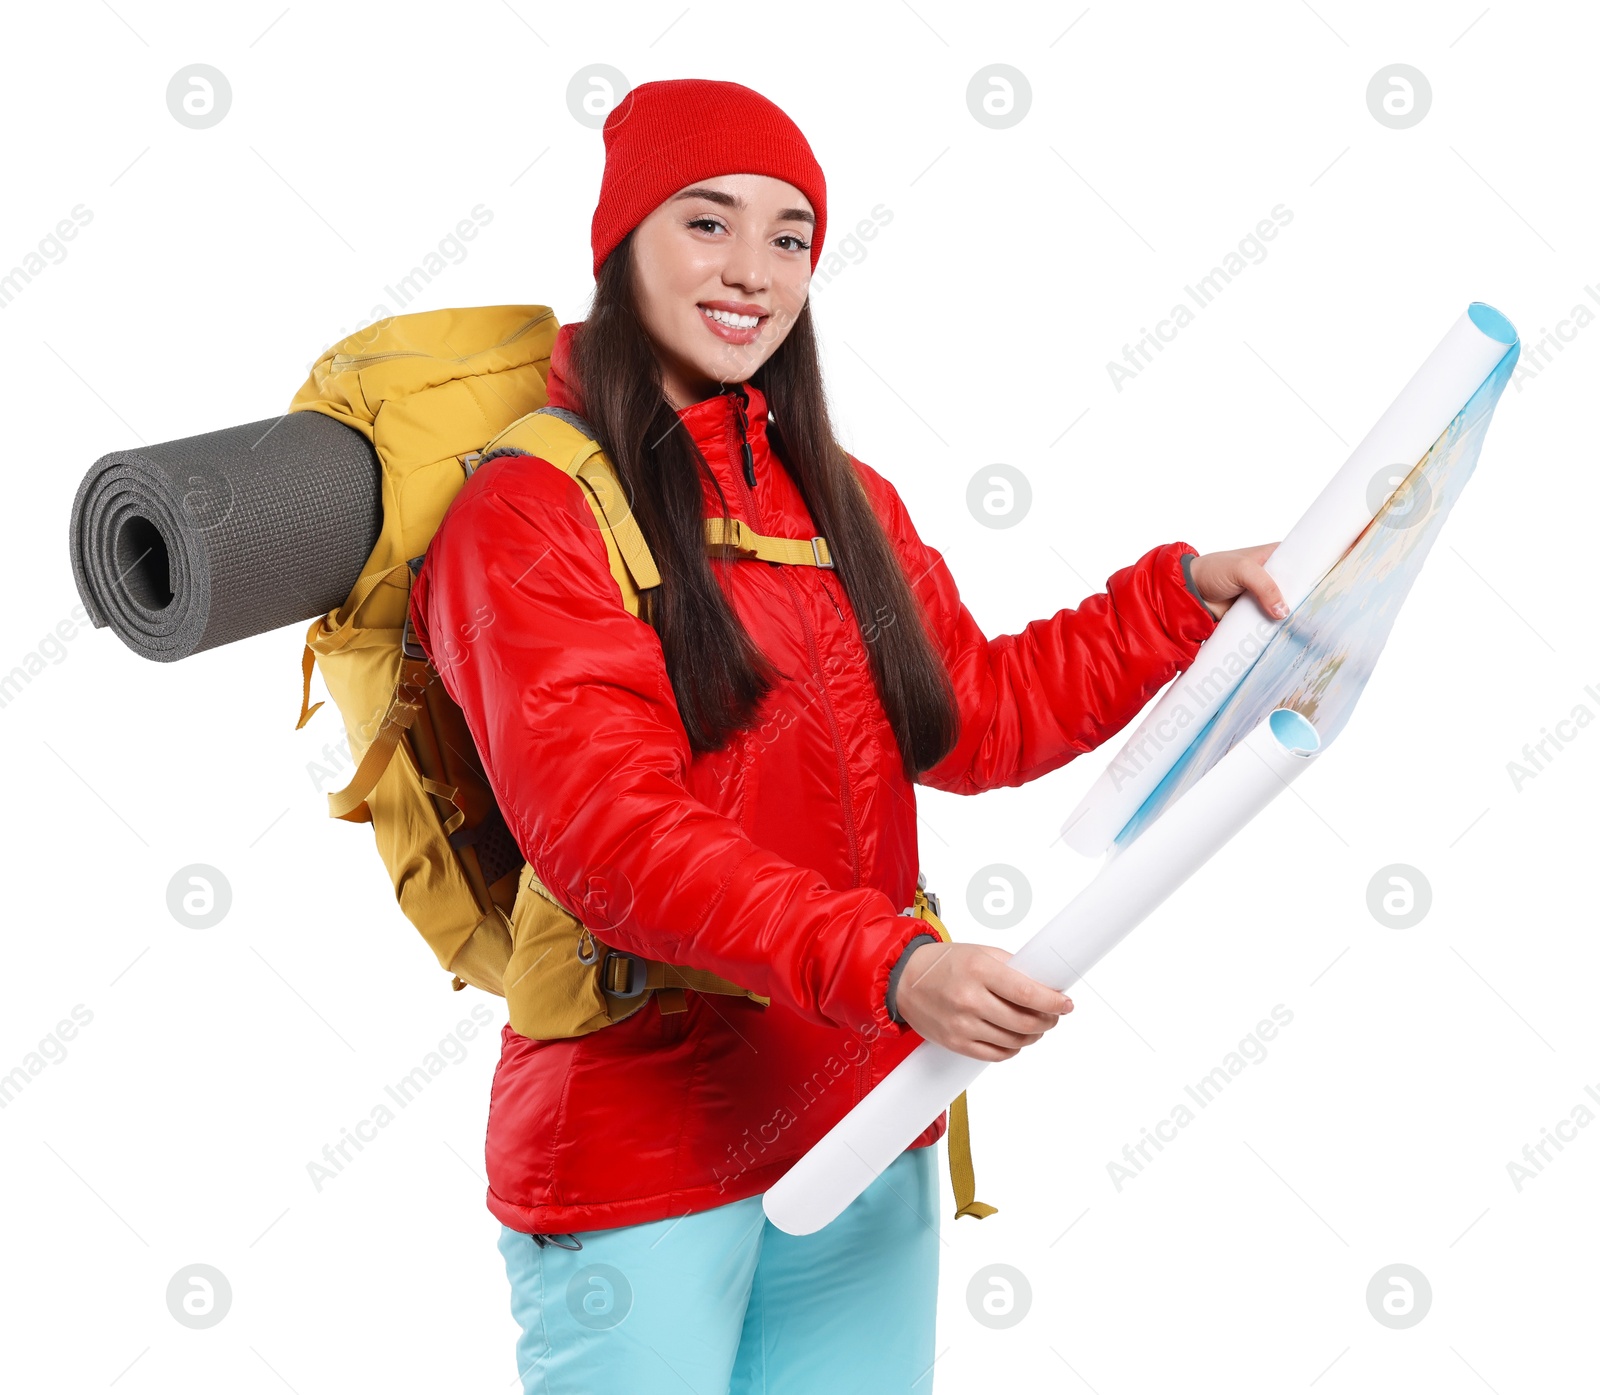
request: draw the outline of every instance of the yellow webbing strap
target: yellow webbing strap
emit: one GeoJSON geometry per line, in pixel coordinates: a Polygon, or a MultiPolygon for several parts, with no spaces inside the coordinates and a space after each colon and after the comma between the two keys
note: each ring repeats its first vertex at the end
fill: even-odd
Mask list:
{"type": "MultiPolygon", "coordinates": [[[[767,1000],[710,971],[674,965],[632,956],[646,965],[643,989],[664,992],[671,989],[688,989],[696,992],[753,997],[764,1004],[767,1000]]],[[[629,986],[626,980],[629,967],[626,961],[620,958],[606,960],[607,974],[602,984],[609,992],[622,992],[629,986]]],[[[669,1011],[664,1004],[661,1011],[669,1011]]]]}
{"type": "MultiPolygon", "coordinates": [[[[998,1208],[977,1200],[975,1196],[975,1175],[971,1152],[967,1096],[965,1090],[950,1104],[947,1134],[949,1171],[957,1206],[954,1217],[970,1216],[981,1219],[996,1212],[998,1208]]],[[[949,942],[952,937],[932,908],[923,888],[919,885],[914,896],[913,911],[931,925],[942,941],[949,942]]]]}
{"type": "MultiPolygon", "coordinates": [[[[632,515],[630,503],[611,464],[597,443],[559,416],[535,412],[512,424],[485,447],[484,456],[499,450],[522,451],[549,461],[589,488],[639,591],[660,585],[660,578],[642,533],[632,515]]],[[[741,554],[765,561],[832,568],[833,563],[826,539],[773,537],[759,534],[742,521],[718,517],[705,520],[706,542],[731,545],[741,554]]]]}
{"type": "Polygon", "coordinates": [[[643,591],[659,585],[661,578],[620,484],[608,460],[597,449],[578,465],[576,478],[587,487],[604,515],[605,522],[638,590],[643,591]]]}
{"type": "MultiPolygon", "coordinates": [[[[666,1015],[686,1010],[685,990],[707,993],[746,997],[763,1006],[770,1005],[770,998],[746,989],[710,971],[673,965],[630,954],[631,959],[645,965],[642,991],[655,993],[660,1011],[666,1015]]],[[[603,990],[616,995],[629,987],[628,977],[632,971],[625,958],[619,954],[616,958],[604,957],[601,961],[600,977],[603,990]]],[[[527,887],[561,909],[566,909],[529,867],[526,871],[527,887]]],[[[586,956],[607,955],[607,949],[594,939],[592,932],[585,927],[580,932],[580,948],[586,956]]]]}
{"type": "Polygon", "coordinates": [[[822,537],[806,538],[773,537],[757,533],[741,520],[717,516],[704,519],[706,540],[709,544],[733,546],[739,553],[764,561],[831,568],[833,564],[826,539],[822,537]]]}
{"type": "Polygon", "coordinates": [[[467,812],[454,799],[460,786],[446,784],[428,777],[419,775],[420,784],[426,792],[437,796],[452,805],[453,813],[443,822],[443,830],[446,835],[454,833],[464,821],[467,812]]]}
{"type": "Polygon", "coordinates": [[[949,1106],[948,1144],[950,1175],[957,1205],[954,1215],[956,1219],[966,1216],[981,1218],[994,1214],[998,1208],[975,1199],[975,1178],[970,1146],[970,1133],[967,1104],[967,1095],[964,1090],[949,1106]]]}
{"type": "Polygon", "coordinates": [[[628,568],[637,589],[642,591],[660,584],[660,576],[616,474],[598,444],[561,417],[535,411],[511,424],[484,448],[484,456],[502,450],[522,452],[546,460],[577,480],[594,498],[604,516],[604,522],[628,568]]]}
{"type": "Polygon", "coordinates": [[[357,823],[371,821],[364,803],[388,767],[403,733],[414,721],[424,702],[424,693],[432,677],[431,668],[426,661],[403,658],[398,683],[377,735],[368,747],[346,787],[328,795],[330,816],[357,823]]]}
{"type": "Polygon", "coordinates": [[[302,705],[295,729],[300,730],[323,704],[323,699],[311,705],[309,696],[313,669],[315,662],[315,654],[310,645],[309,639],[322,626],[322,617],[312,621],[308,631],[308,642],[303,646],[302,665],[302,705]]]}
{"type": "Polygon", "coordinates": [[[318,637],[324,653],[334,652],[354,638],[356,631],[354,621],[362,605],[379,585],[396,572],[408,569],[406,563],[399,563],[389,568],[369,574],[359,580],[343,606],[326,617],[314,618],[307,631],[307,639],[302,657],[302,706],[295,730],[300,729],[323,704],[321,700],[313,705],[309,699],[311,678],[316,656],[309,641],[318,637]],[[325,635],[321,634],[328,622],[337,619],[338,624],[325,635]]]}

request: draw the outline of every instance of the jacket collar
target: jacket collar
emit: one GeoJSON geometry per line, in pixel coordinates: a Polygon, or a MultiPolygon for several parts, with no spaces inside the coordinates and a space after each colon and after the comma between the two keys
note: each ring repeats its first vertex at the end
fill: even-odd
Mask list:
{"type": "MultiPolygon", "coordinates": [[[[742,427],[758,465],[767,457],[767,402],[761,389],[752,383],[728,384],[722,392],[676,411],[678,417],[724,487],[737,493],[741,484],[741,430],[739,394],[744,394],[742,427]]],[[[549,404],[564,408],[586,418],[582,393],[573,362],[573,351],[584,322],[577,321],[561,326],[552,348],[546,388],[549,404]]]]}

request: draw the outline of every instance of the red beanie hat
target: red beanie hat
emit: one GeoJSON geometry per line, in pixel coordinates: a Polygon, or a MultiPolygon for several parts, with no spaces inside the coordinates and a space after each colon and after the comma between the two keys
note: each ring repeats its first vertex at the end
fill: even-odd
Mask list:
{"type": "Polygon", "coordinates": [[[698,79],[651,81],[631,89],[607,116],[603,128],[606,158],[599,200],[592,219],[593,271],[597,280],[606,257],[633,228],[670,196],[698,180],[729,174],[750,173],[780,178],[800,189],[810,201],[816,220],[810,251],[813,272],[820,256],[826,225],[826,187],[823,173],[801,131],[781,109],[762,95],[737,83],[698,79]]]}

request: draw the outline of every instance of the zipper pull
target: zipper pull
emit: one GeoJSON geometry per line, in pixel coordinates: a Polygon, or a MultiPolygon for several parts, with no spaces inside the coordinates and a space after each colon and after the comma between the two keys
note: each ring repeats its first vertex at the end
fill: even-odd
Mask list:
{"type": "Polygon", "coordinates": [[[832,586],[827,583],[825,577],[821,577],[825,590],[826,590],[839,618],[842,622],[845,618],[836,598],[833,591],[832,586]]]}
{"type": "Polygon", "coordinates": [[[729,392],[729,385],[725,384],[723,390],[732,398],[736,422],[742,444],[743,473],[746,483],[753,489],[756,484],[754,469],[752,448],[748,439],[748,422],[746,412],[747,393],[742,382],[731,385],[733,391],[729,392]]]}

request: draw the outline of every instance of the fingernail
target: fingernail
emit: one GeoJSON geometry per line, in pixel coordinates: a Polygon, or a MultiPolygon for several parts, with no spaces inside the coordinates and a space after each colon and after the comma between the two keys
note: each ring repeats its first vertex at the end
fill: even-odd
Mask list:
{"type": "Polygon", "coordinates": [[[1273,613],[1276,617],[1281,618],[1285,617],[1288,613],[1288,609],[1285,603],[1280,601],[1273,607],[1273,613]]]}

